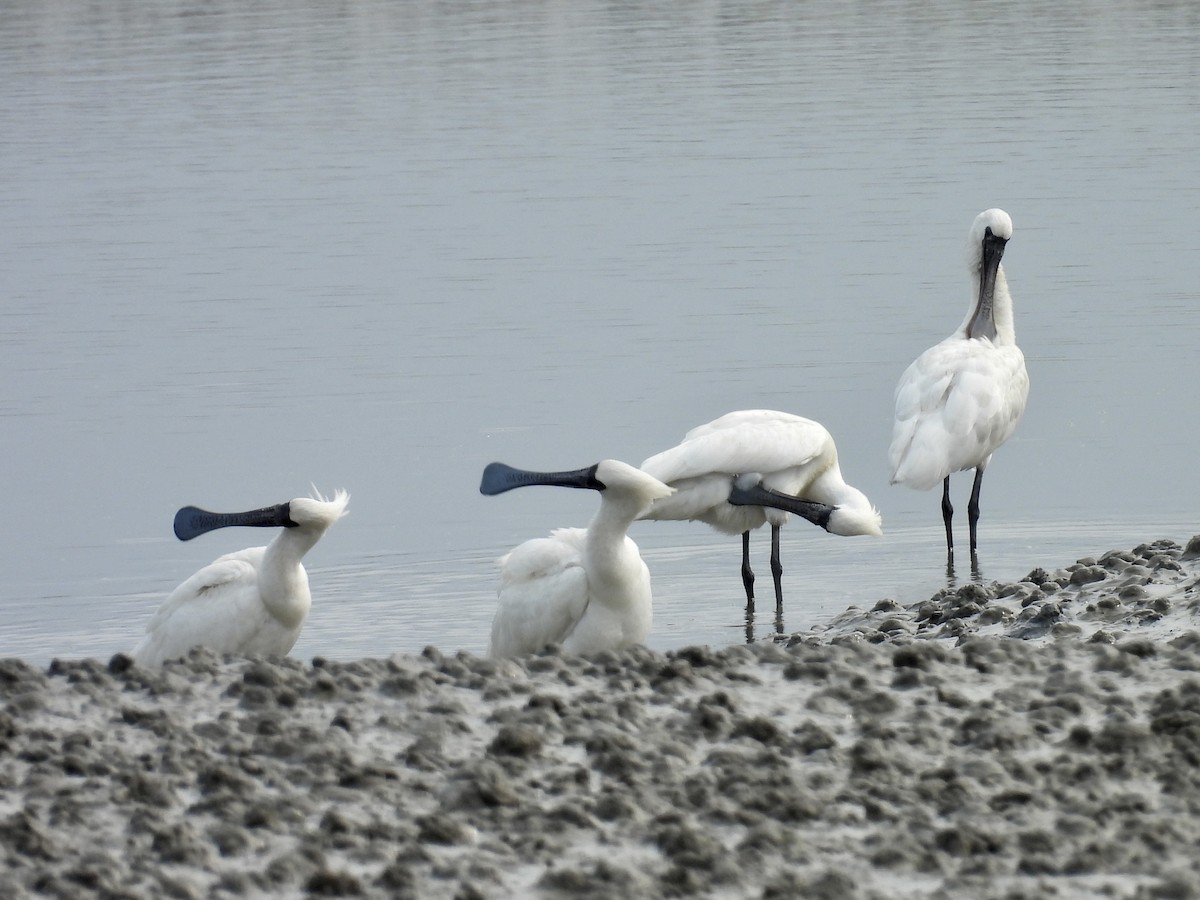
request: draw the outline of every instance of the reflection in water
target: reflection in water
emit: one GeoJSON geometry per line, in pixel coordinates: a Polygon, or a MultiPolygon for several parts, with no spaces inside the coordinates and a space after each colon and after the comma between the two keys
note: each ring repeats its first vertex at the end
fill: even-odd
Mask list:
{"type": "MultiPolygon", "coordinates": [[[[957,583],[954,554],[952,550],[947,553],[946,570],[946,586],[953,589],[958,586],[957,583]]],[[[970,551],[970,582],[982,584],[983,576],[980,565],[977,551],[970,551]]]]}
{"type": "Polygon", "coordinates": [[[745,643],[752,643],[773,633],[778,634],[784,633],[784,619],[782,602],[776,602],[773,630],[769,630],[760,635],[756,634],[756,608],[754,600],[748,600],[745,607],[745,643]]]}

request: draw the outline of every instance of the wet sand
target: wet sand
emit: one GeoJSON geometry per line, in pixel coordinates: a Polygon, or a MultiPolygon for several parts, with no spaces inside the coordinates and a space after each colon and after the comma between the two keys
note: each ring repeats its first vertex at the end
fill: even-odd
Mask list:
{"type": "Polygon", "coordinates": [[[851,609],[825,628],[751,645],[657,653],[643,648],[577,659],[550,652],[514,663],[427,650],[420,656],[350,662],[218,658],[203,651],[159,671],[140,670],[121,654],[109,661],[56,661],[46,671],[12,659],[0,664],[0,896],[178,897],[296,895],[450,898],[532,897],[1007,898],[1087,897],[1200,898],[1200,541],[1160,541],[1003,584],[970,584],[908,607],[884,599],[871,610],[851,609]]]}

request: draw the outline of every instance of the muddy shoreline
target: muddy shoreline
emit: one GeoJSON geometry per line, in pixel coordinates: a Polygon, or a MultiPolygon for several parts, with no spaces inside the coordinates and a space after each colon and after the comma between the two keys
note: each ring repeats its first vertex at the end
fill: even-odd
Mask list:
{"type": "Polygon", "coordinates": [[[348,662],[217,658],[202,651],[158,671],[141,670],[126,659],[57,661],[44,670],[17,660],[0,660],[0,896],[145,897],[300,895],[446,898],[672,896],[849,898],[1200,897],[1200,537],[1185,546],[1161,540],[1004,584],[970,584],[906,608],[884,599],[871,610],[851,609],[822,629],[729,648],[639,649],[576,659],[552,651],[515,663],[438,652],[348,662]]]}

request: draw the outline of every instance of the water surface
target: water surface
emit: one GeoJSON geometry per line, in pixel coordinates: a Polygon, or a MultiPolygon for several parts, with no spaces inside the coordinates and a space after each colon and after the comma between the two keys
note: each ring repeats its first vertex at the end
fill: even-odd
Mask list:
{"type": "MultiPolygon", "coordinates": [[[[316,604],[295,653],[346,658],[437,646],[482,651],[494,600],[493,558],[521,540],[589,520],[596,497],[546,488],[481,498],[477,476],[493,458],[528,468],[574,468],[611,456],[635,463],[732,408],[776,407],[822,420],[838,440],[844,474],[882,509],[885,537],[841,540],[795,522],[784,534],[788,628],[817,624],[852,604],[921,600],[947,583],[937,496],[887,486],[892,386],[911,358],[958,326],[968,303],[962,240],[978,210],[1003,205],[1016,221],[1005,262],[1033,387],[1027,417],[985,477],[979,578],[1008,579],[1111,548],[1198,532],[1195,451],[1197,137],[1200,108],[1200,14],[1190,2],[1049,8],[1039,4],[691,4],[652,9],[595,3],[159,3],[14,3],[0,19],[0,272],[0,445],[8,489],[0,571],[0,656],[103,656],[130,647],[163,595],[200,565],[263,536],[233,529],[180,545],[169,530],[178,505],[238,510],[345,486],[353,511],[308,556],[316,604]]],[[[655,647],[745,640],[737,541],[687,523],[641,523],[633,529],[656,578],[655,647]]],[[[965,511],[970,476],[961,475],[955,501],[965,511]]],[[[768,583],[765,534],[754,557],[768,583]]],[[[769,630],[769,608],[750,630],[769,630]]]]}

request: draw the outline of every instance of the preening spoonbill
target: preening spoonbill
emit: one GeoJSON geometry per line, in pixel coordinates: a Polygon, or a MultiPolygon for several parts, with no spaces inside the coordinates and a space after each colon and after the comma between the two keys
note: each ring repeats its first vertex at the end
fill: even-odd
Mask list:
{"type": "Polygon", "coordinates": [[[922,353],[903,373],[895,391],[896,414],[890,451],[891,481],[924,491],[943,482],[942,508],[948,553],[953,554],[952,507],[950,497],[950,474],[972,468],[976,470],[968,508],[971,553],[976,551],[981,479],[994,451],[1011,436],[1026,407],[1029,383],[1023,355],[1015,341],[1013,306],[1000,259],[1013,232],[1012,220],[1004,210],[991,208],[976,216],[968,237],[968,268],[971,280],[971,302],[965,319],[952,335],[922,353]]]}
{"type": "Polygon", "coordinates": [[[752,604],[754,576],[749,559],[750,532],[768,522],[771,526],[771,564],[777,604],[782,604],[780,548],[780,529],[792,511],[836,535],[881,535],[881,517],[864,494],[842,480],[834,439],[819,422],[773,409],[735,411],[689,431],[679,445],[644,460],[641,469],[677,490],[673,495],[656,501],[640,518],[660,520],[700,520],[727,534],[741,534],[743,547],[742,575],[748,602],[752,604]],[[756,501],[742,488],[732,493],[736,476],[760,475],[756,501]],[[798,499],[810,502],[806,504],[790,503],[798,499]]]}
{"type": "Polygon", "coordinates": [[[146,634],[130,655],[142,666],[157,666],[167,660],[183,656],[194,647],[203,646],[223,654],[286,655],[295,644],[312,603],[307,576],[301,560],[333,523],[346,514],[349,494],[338,490],[331,500],[303,497],[275,506],[239,513],[212,513],[189,506],[178,511],[174,526],[177,537],[184,542],[214,529],[233,526],[281,527],[281,531],[267,547],[253,547],[222,556],[178,585],[147,624],[146,634]]]}
{"type": "Polygon", "coordinates": [[[617,460],[605,460],[588,468],[566,472],[531,472],[492,462],[484,471],[480,491],[487,496],[530,485],[551,485],[598,490],[602,496],[599,510],[587,528],[560,528],[547,537],[526,541],[501,558],[498,606],[492,626],[489,654],[494,657],[512,657],[531,653],[552,642],[572,653],[587,653],[630,646],[642,642],[650,629],[652,614],[650,574],[634,541],[626,535],[629,526],[655,500],[672,494],[672,489],[635,468],[617,460]]]}

